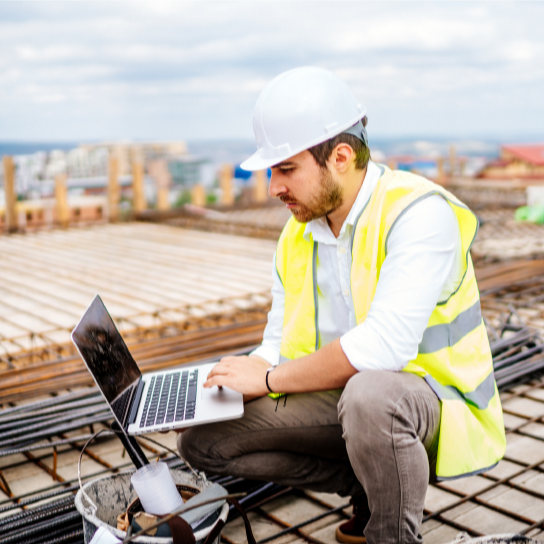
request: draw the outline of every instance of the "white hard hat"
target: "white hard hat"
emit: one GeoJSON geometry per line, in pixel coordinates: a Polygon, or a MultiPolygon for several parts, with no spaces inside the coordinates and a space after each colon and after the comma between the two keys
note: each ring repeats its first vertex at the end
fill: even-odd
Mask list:
{"type": "Polygon", "coordinates": [[[366,110],[356,99],[346,83],[333,73],[325,69],[316,67],[301,67],[280,74],[269,83],[260,94],[254,110],[253,126],[258,148],[257,152],[241,164],[241,168],[252,171],[263,170],[281,162],[307,149],[334,137],[350,128],[365,116],[366,110]]]}

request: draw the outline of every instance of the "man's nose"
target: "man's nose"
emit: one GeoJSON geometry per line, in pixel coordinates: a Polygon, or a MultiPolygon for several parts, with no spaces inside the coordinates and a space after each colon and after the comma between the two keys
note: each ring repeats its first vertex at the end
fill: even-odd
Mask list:
{"type": "Polygon", "coordinates": [[[287,192],[287,188],[281,181],[280,183],[280,178],[279,174],[272,169],[269,187],[268,194],[273,197],[278,197],[283,193],[287,192]]]}

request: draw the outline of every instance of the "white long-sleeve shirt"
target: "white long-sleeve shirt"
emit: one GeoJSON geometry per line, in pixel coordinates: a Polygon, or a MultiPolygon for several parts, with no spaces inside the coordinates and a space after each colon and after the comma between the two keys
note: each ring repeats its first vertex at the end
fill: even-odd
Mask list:
{"type": "MultiPolygon", "coordinates": [[[[357,370],[376,369],[399,371],[417,356],[418,348],[432,312],[439,301],[446,300],[462,279],[463,271],[459,254],[462,250],[458,223],[450,206],[440,195],[431,196],[415,204],[400,217],[390,234],[387,244],[387,255],[382,266],[375,295],[365,321],[357,326],[351,293],[350,280],[351,262],[350,239],[355,219],[369,200],[381,174],[381,170],[376,164],[369,162],[364,182],[337,238],[333,235],[325,217],[309,222],[306,226],[304,237],[309,241],[310,233],[318,244],[317,277],[319,311],[318,316],[319,346],[323,346],[338,338],[349,361],[357,370]]],[[[274,265],[273,301],[261,346],[253,352],[274,365],[279,364],[284,312],[285,291],[274,265]]]]}

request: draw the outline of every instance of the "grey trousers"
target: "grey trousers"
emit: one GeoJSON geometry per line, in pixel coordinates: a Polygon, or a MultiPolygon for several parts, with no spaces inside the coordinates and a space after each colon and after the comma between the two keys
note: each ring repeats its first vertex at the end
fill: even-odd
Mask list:
{"type": "Polygon", "coordinates": [[[360,372],[351,378],[343,390],[306,394],[289,395],[286,402],[281,397],[276,412],[276,402],[266,396],[246,404],[244,418],[191,428],[178,437],[178,447],[181,453],[194,467],[212,474],[224,474],[258,480],[269,481],[298,488],[358,497],[362,501],[366,495],[372,515],[364,533],[370,544],[405,543],[410,544],[423,542],[419,532],[428,482],[434,479],[440,420],[440,404],[436,396],[423,379],[405,372],[396,373],[376,370],[360,372]]]}

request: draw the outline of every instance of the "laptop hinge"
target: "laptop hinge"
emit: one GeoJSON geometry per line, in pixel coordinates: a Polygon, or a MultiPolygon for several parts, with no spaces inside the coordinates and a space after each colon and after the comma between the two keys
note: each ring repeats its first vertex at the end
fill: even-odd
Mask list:
{"type": "Polygon", "coordinates": [[[128,420],[124,427],[134,423],[136,419],[141,398],[144,387],[144,380],[140,377],[135,393],[133,395],[130,408],[128,420]]]}

